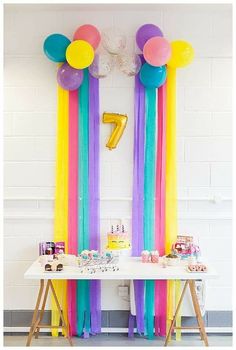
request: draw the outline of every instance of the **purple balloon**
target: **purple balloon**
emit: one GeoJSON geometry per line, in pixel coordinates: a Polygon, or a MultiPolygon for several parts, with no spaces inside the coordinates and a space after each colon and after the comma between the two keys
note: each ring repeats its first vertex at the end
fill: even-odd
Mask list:
{"type": "Polygon", "coordinates": [[[139,28],[136,34],[136,42],[141,51],[142,51],[145,44],[150,38],[157,36],[163,37],[163,34],[160,28],[157,26],[153,24],[145,24],[139,28]]]}
{"type": "Polygon", "coordinates": [[[76,69],[72,67],[66,62],[58,69],[57,75],[57,79],[58,83],[63,89],[72,91],[78,89],[81,84],[82,84],[83,78],[83,70],[76,69]]]}

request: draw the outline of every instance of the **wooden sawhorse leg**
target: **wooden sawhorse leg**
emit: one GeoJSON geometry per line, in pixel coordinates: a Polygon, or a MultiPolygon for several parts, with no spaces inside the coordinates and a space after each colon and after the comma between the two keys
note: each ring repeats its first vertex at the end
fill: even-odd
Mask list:
{"type": "Polygon", "coordinates": [[[40,280],[40,287],[36,304],[35,309],[33,315],[32,321],[29,334],[27,340],[26,346],[30,346],[32,339],[32,338],[35,334],[35,338],[38,338],[38,336],[40,328],[58,328],[56,329],[62,328],[65,330],[66,336],[69,342],[70,346],[74,346],[73,345],[71,338],[69,334],[69,326],[65,321],[64,316],[59,303],[56,293],[51,280],[48,280],[47,283],[45,290],[44,289],[44,280],[40,280]],[[58,311],[60,315],[60,318],[62,322],[62,326],[47,325],[41,324],[43,317],[46,303],[49,292],[49,288],[51,291],[55,300],[58,311]],[[42,306],[40,310],[40,307],[41,302],[42,300],[42,306]],[[38,315],[38,311],[39,313],[39,318],[38,315]]]}
{"type": "Polygon", "coordinates": [[[34,333],[34,328],[36,321],[38,313],[44,288],[44,280],[40,280],[40,287],[36,304],[34,311],[32,320],[29,334],[27,340],[26,346],[30,346],[31,341],[34,333]]]}
{"type": "Polygon", "coordinates": [[[204,342],[205,346],[209,346],[208,341],[207,335],[205,329],[204,321],[203,321],[199,304],[196,292],[195,280],[190,280],[189,283],[190,291],[192,299],[195,312],[199,328],[201,336],[204,342]]]}
{"type": "MultiPolygon", "coordinates": [[[[47,299],[49,290],[49,282],[48,280],[44,294],[43,302],[41,308],[39,316],[39,325],[42,322],[45,309],[47,299]]],[[[38,338],[40,327],[36,327],[35,336],[36,340],[38,338]]]]}
{"type": "Polygon", "coordinates": [[[200,307],[198,301],[196,292],[195,287],[195,281],[193,280],[187,280],[185,283],[180,299],[178,304],[172,321],[167,335],[166,338],[164,346],[167,346],[171,338],[172,331],[175,329],[199,329],[200,335],[201,335],[201,339],[203,339],[205,346],[209,346],[207,336],[205,329],[204,322],[202,318],[200,307]],[[183,300],[186,290],[189,285],[189,287],[191,296],[195,313],[198,324],[198,327],[175,327],[175,322],[183,300]]]}

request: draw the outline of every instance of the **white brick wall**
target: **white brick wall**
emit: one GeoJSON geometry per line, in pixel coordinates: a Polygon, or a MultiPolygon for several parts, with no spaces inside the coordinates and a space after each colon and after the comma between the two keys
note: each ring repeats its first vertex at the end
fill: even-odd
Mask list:
{"type": "MultiPolygon", "coordinates": [[[[192,65],[184,69],[178,71],[178,97],[177,101],[178,121],[178,180],[179,206],[179,231],[192,233],[199,238],[203,252],[216,267],[220,274],[219,279],[210,283],[207,292],[207,310],[226,310],[231,309],[231,167],[231,131],[232,127],[231,106],[231,95],[232,75],[231,58],[232,54],[231,9],[230,5],[167,5],[135,6],[117,10],[111,7],[81,10],[77,5],[39,5],[6,5],[5,10],[5,59],[4,63],[5,89],[4,122],[5,150],[5,309],[33,309],[37,283],[23,280],[23,274],[26,268],[37,255],[37,244],[40,240],[51,239],[53,234],[53,206],[55,167],[56,103],[56,65],[43,56],[42,47],[44,38],[53,32],[60,32],[71,37],[74,31],[80,24],[91,23],[98,26],[100,30],[122,23],[122,29],[127,36],[130,52],[134,47],[134,38],[137,28],[144,23],[153,22],[160,26],[169,40],[182,39],[190,41],[195,49],[196,57],[192,65]],[[220,200],[213,201],[214,196],[220,200]]],[[[108,111],[127,113],[129,117],[129,122],[118,148],[110,153],[104,146],[110,133],[110,125],[101,124],[101,197],[131,197],[132,193],[133,128],[134,80],[126,77],[116,70],[107,79],[101,80],[101,112],[108,111]]],[[[101,240],[103,247],[106,242],[106,233],[112,223],[117,223],[121,218],[130,229],[131,201],[118,201],[114,200],[101,202],[101,240]]],[[[103,309],[128,309],[128,304],[120,299],[116,292],[117,282],[112,283],[103,283],[103,309]]]]}

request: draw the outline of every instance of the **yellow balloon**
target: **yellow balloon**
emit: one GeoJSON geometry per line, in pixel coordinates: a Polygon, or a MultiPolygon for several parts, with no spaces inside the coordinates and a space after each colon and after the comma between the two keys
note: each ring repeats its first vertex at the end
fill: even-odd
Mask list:
{"type": "Polygon", "coordinates": [[[83,40],[77,40],[75,41],[74,41],[67,47],[66,52],[66,59],[70,66],[76,69],[82,69],[86,68],[92,64],[94,57],[94,50],[92,46],[87,42],[83,40]]]}
{"type": "Polygon", "coordinates": [[[171,42],[171,57],[169,61],[167,62],[167,66],[168,66],[172,68],[177,68],[184,67],[191,63],[194,58],[194,50],[192,46],[188,42],[179,40],[180,41],[175,41],[171,42]]]}
{"type": "Polygon", "coordinates": [[[103,113],[103,122],[106,123],[114,123],[115,125],[115,127],[106,145],[109,149],[110,150],[114,149],[117,145],[123,133],[127,123],[128,119],[129,118],[125,115],[123,115],[115,113],[103,113]]]}

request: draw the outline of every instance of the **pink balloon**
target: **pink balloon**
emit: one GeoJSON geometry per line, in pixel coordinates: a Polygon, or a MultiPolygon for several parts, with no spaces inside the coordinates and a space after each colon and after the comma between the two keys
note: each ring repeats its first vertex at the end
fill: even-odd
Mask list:
{"type": "Polygon", "coordinates": [[[166,64],[170,58],[171,54],[171,48],[170,44],[165,38],[157,36],[150,39],[145,43],[143,50],[143,54],[145,59],[150,65],[155,66],[162,66],[166,64]]]}
{"type": "Polygon", "coordinates": [[[79,27],[74,34],[73,40],[83,40],[88,42],[94,49],[95,50],[98,46],[100,42],[101,38],[100,34],[96,27],[92,25],[88,24],[86,24],[79,27]]]}

